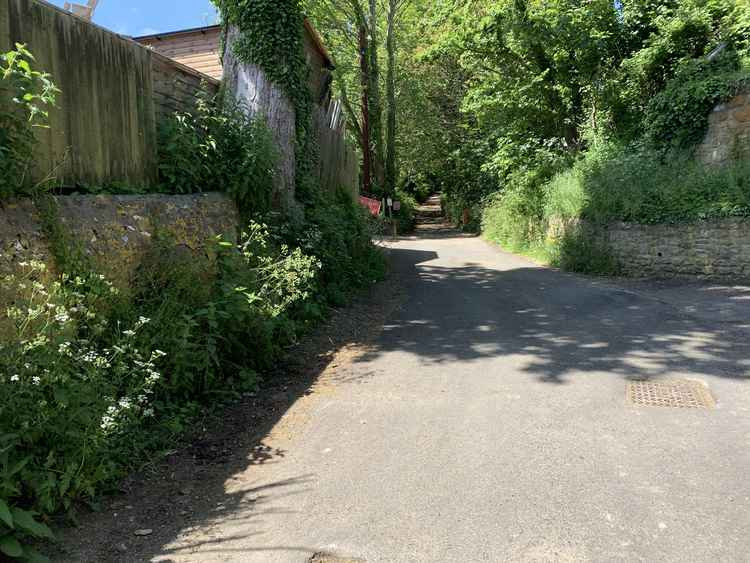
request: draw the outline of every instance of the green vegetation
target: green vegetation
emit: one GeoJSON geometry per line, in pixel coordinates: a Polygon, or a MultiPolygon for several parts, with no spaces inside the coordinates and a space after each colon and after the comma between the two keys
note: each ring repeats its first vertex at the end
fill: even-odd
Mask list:
{"type": "Polygon", "coordinates": [[[398,233],[402,234],[412,232],[416,225],[416,210],[418,203],[414,195],[406,191],[396,190],[395,200],[401,202],[401,207],[399,211],[394,212],[396,218],[398,233]]]}
{"type": "Polygon", "coordinates": [[[750,162],[740,161],[721,167],[705,166],[695,161],[689,153],[672,153],[666,161],[653,152],[618,150],[608,147],[607,152],[591,150],[568,170],[556,176],[545,186],[546,196],[545,219],[557,218],[570,219],[578,217],[600,224],[616,221],[644,223],[671,223],[750,215],[750,162]]]}
{"type": "Polygon", "coordinates": [[[296,124],[296,197],[305,203],[315,194],[309,180],[316,149],[313,142],[312,123],[313,100],[307,81],[309,72],[304,47],[304,16],[299,0],[214,0],[214,4],[218,7],[225,25],[236,25],[240,34],[231,47],[238,59],[244,62],[258,65],[270,79],[282,87],[294,105],[296,124]]]}
{"type": "Polygon", "coordinates": [[[704,58],[686,60],[675,69],[675,74],[647,105],[644,118],[645,138],[649,146],[666,150],[688,150],[703,140],[708,124],[708,117],[711,111],[718,103],[728,100],[739,92],[742,87],[750,84],[750,76],[747,69],[743,68],[735,51],[720,54],[716,60],[710,61],[704,58]]]}
{"type": "MultiPolygon", "coordinates": [[[[97,498],[131,470],[156,459],[206,410],[258,389],[287,348],[326,316],[330,307],[345,304],[355,291],[385,277],[385,257],[372,243],[373,225],[366,212],[344,191],[332,194],[320,188],[313,177],[315,150],[299,150],[305,157],[297,168],[302,199],[294,209],[280,210],[273,200],[276,150],[266,124],[248,117],[243,108],[220,98],[200,98],[193,113],[177,113],[161,124],[159,135],[160,178],[157,187],[109,186],[90,189],[99,193],[193,193],[199,191],[223,191],[235,198],[245,227],[237,242],[209,241],[207,256],[180,250],[167,232],[156,229],[151,250],[142,258],[132,279],[117,286],[107,280],[59,220],[54,200],[25,182],[34,142],[32,127],[43,125],[56,91],[48,76],[32,69],[33,56],[20,46],[3,57],[3,94],[19,108],[0,111],[1,198],[34,193],[55,264],[54,273],[38,262],[23,263],[17,273],[0,279],[0,302],[9,314],[0,319],[0,547],[0,559],[44,560],[29,547],[30,540],[51,537],[47,522],[58,512],[73,518],[82,505],[96,505],[97,498]]],[[[293,91],[307,92],[307,74],[300,69],[296,73],[276,72],[271,76],[293,91]]],[[[291,19],[285,33],[302,38],[301,18],[291,19]]],[[[309,143],[307,126],[299,125],[298,145],[309,143]]]]}
{"type": "Polygon", "coordinates": [[[34,141],[34,128],[46,127],[48,115],[46,108],[54,104],[57,91],[48,74],[33,69],[34,58],[24,45],[16,44],[15,49],[0,55],[0,200],[19,192],[26,192],[35,187],[30,184],[28,172],[32,162],[34,141]]]}
{"type": "MultiPolygon", "coordinates": [[[[342,228],[339,222],[321,228],[320,241],[304,241],[311,254],[283,242],[282,236],[263,224],[252,222],[237,245],[217,241],[212,257],[200,259],[192,254],[179,255],[167,238],[159,240],[141,264],[132,287],[119,289],[94,271],[83,273],[81,261],[66,264],[64,255],[56,258],[66,269],[79,269],[75,275],[52,276],[38,263],[25,264],[21,275],[5,277],[2,288],[9,313],[2,326],[0,421],[2,428],[2,504],[32,516],[64,511],[73,516],[80,502],[95,502],[98,493],[131,468],[150,460],[154,452],[167,446],[205,406],[236,397],[240,392],[256,389],[263,376],[296,337],[323,316],[331,294],[343,301],[354,288],[352,271],[360,274],[359,286],[382,274],[381,258],[359,238],[360,248],[342,247],[348,254],[332,258],[326,244],[342,228]],[[347,278],[332,285],[323,273],[324,260],[338,271],[349,270],[347,278]]],[[[31,529],[11,527],[6,523],[5,535],[17,541],[27,538],[31,529]]],[[[354,205],[334,204],[338,213],[354,212],[354,205]]],[[[0,544],[0,549],[10,556],[18,554],[0,544]]]]}
{"type": "Polygon", "coordinates": [[[481,229],[486,237],[519,252],[579,270],[610,270],[614,267],[592,229],[580,227],[580,220],[596,225],[607,221],[668,222],[746,215],[750,186],[750,166],[741,160],[723,169],[703,167],[692,158],[695,146],[704,138],[711,109],[750,85],[750,5],[740,0],[595,0],[591,2],[524,0],[440,0],[433,2],[414,0],[401,31],[401,44],[409,46],[401,58],[401,98],[399,104],[399,134],[404,173],[413,187],[428,182],[427,192],[443,192],[445,212],[457,223],[469,216],[469,228],[481,229]],[[551,230],[564,223],[570,229],[570,236],[551,236],[551,230]]]}
{"type": "MultiPolygon", "coordinates": [[[[581,272],[614,273],[619,269],[601,237],[601,226],[611,222],[663,223],[750,216],[750,163],[740,158],[726,167],[705,167],[694,160],[695,145],[704,137],[710,109],[749,85],[750,8],[744,0],[553,0],[369,0],[307,0],[304,7],[325,36],[336,64],[336,87],[365,161],[363,184],[403,202],[398,218],[401,233],[412,228],[416,203],[442,191],[448,216],[508,248],[581,272]],[[379,56],[387,53],[387,74],[381,78],[379,56]]],[[[128,287],[116,287],[101,275],[57,220],[53,202],[39,197],[38,204],[59,272],[54,274],[35,261],[3,280],[0,296],[9,313],[1,323],[0,395],[0,552],[13,558],[38,558],[24,545],[29,538],[50,536],[45,523],[56,512],[74,513],[80,503],[89,503],[133,466],[151,459],[203,409],[259,386],[286,347],[326,315],[327,308],[345,303],[353,291],[384,276],[384,259],[371,243],[374,228],[383,228],[344,193],[328,194],[315,183],[311,117],[313,107],[303,46],[303,2],[295,0],[216,0],[225,21],[240,33],[232,47],[240,60],[258,65],[286,91],[296,110],[297,205],[281,210],[274,205],[273,177],[277,155],[267,127],[222,98],[199,100],[194,112],[176,114],[159,127],[160,185],[138,190],[179,194],[211,190],[226,191],[237,201],[245,228],[236,242],[214,241],[207,256],[181,255],[167,233],[154,232],[154,243],[128,287]]],[[[28,181],[34,127],[43,126],[56,91],[49,76],[32,68],[33,56],[21,46],[1,57],[0,198],[37,191],[28,181]]]]}
{"type": "Polygon", "coordinates": [[[276,159],[276,150],[270,132],[260,120],[251,118],[242,106],[234,102],[224,101],[220,97],[199,99],[193,113],[176,112],[159,127],[159,167],[160,179],[158,191],[177,194],[192,193],[198,190],[206,192],[226,192],[234,198],[243,214],[251,212],[262,213],[270,210],[276,159]]]}

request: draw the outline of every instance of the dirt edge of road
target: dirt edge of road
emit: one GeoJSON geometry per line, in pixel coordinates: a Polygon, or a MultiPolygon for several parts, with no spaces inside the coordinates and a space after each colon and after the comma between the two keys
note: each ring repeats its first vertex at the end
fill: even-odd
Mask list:
{"type": "Polygon", "coordinates": [[[131,475],[120,484],[120,493],[104,498],[100,511],[84,514],[75,528],[62,526],[57,529],[59,541],[45,550],[53,561],[146,561],[159,554],[164,546],[178,537],[182,531],[198,525],[206,514],[216,510],[216,498],[228,476],[254,465],[270,462],[284,453],[266,442],[276,443],[290,437],[303,421],[305,408],[295,404],[331,390],[339,380],[338,375],[367,350],[382,331],[385,321],[403,302],[405,292],[398,272],[391,272],[388,278],[358,295],[349,306],[335,310],[327,322],[305,337],[293,348],[262,390],[224,409],[219,409],[196,423],[196,430],[185,437],[170,455],[151,466],[131,475]]]}

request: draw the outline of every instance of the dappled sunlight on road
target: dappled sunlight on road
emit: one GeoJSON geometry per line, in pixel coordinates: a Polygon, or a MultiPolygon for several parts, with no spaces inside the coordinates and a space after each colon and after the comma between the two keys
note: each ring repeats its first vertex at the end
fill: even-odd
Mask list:
{"type": "Polygon", "coordinates": [[[632,379],[655,377],[675,372],[687,375],[729,378],[750,378],[750,371],[743,359],[750,355],[750,345],[727,339],[725,325],[716,325],[679,314],[673,308],[630,291],[593,283],[587,279],[527,265],[515,267],[472,264],[455,266],[438,254],[417,250],[423,246],[402,242],[391,250],[393,259],[404,269],[415,268],[418,280],[412,289],[412,300],[385,328],[385,334],[380,347],[360,359],[363,363],[392,351],[406,351],[428,363],[471,361],[504,356],[521,356],[524,360],[522,371],[547,382],[564,383],[568,374],[589,372],[632,379]]]}

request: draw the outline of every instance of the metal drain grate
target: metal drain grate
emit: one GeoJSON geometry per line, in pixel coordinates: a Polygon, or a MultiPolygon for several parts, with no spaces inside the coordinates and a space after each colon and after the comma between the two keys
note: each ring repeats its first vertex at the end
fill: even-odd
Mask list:
{"type": "Polygon", "coordinates": [[[686,380],[668,380],[666,381],[632,381],[628,383],[627,396],[628,402],[635,405],[693,409],[709,409],[715,407],[715,402],[708,388],[702,382],[686,380]]]}

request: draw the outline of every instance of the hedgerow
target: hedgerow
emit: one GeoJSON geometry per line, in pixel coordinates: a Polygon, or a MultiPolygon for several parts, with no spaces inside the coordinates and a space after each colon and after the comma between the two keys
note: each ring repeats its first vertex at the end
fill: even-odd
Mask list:
{"type": "MultiPolygon", "coordinates": [[[[158,186],[107,186],[90,188],[96,192],[183,193],[212,190],[225,192],[236,201],[243,221],[235,243],[227,240],[207,241],[207,254],[181,253],[169,233],[156,226],[150,250],[143,256],[131,280],[120,280],[118,287],[104,277],[57,217],[54,199],[38,195],[36,203],[55,265],[53,272],[37,261],[22,265],[19,273],[0,280],[0,303],[9,312],[0,325],[0,557],[43,560],[29,545],[35,539],[52,538],[48,525],[57,513],[74,518],[77,511],[114,485],[125,473],[149,461],[186,430],[200,412],[259,387],[287,348],[325,317],[330,307],[345,304],[355,291],[384,277],[385,257],[372,243],[371,221],[348,192],[324,193],[311,174],[313,155],[305,149],[297,154],[310,157],[297,168],[304,204],[285,210],[274,209],[274,174],[277,155],[269,132],[261,121],[249,117],[243,108],[220,97],[199,99],[192,113],[176,113],[161,124],[159,137],[160,179],[158,186]]],[[[32,55],[20,47],[4,57],[3,96],[10,83],[21,102],[17,114],[0,110],[0,121],[18,128],[0,130],[0,198],[29,192],[25,178],[33,145],[32,126],[44,124],[43,104],[52,104],[55,90],[47,75],[31,70],[32,55]]],[[[301,122],[297,133],[307,135],[301,122]]]]}

